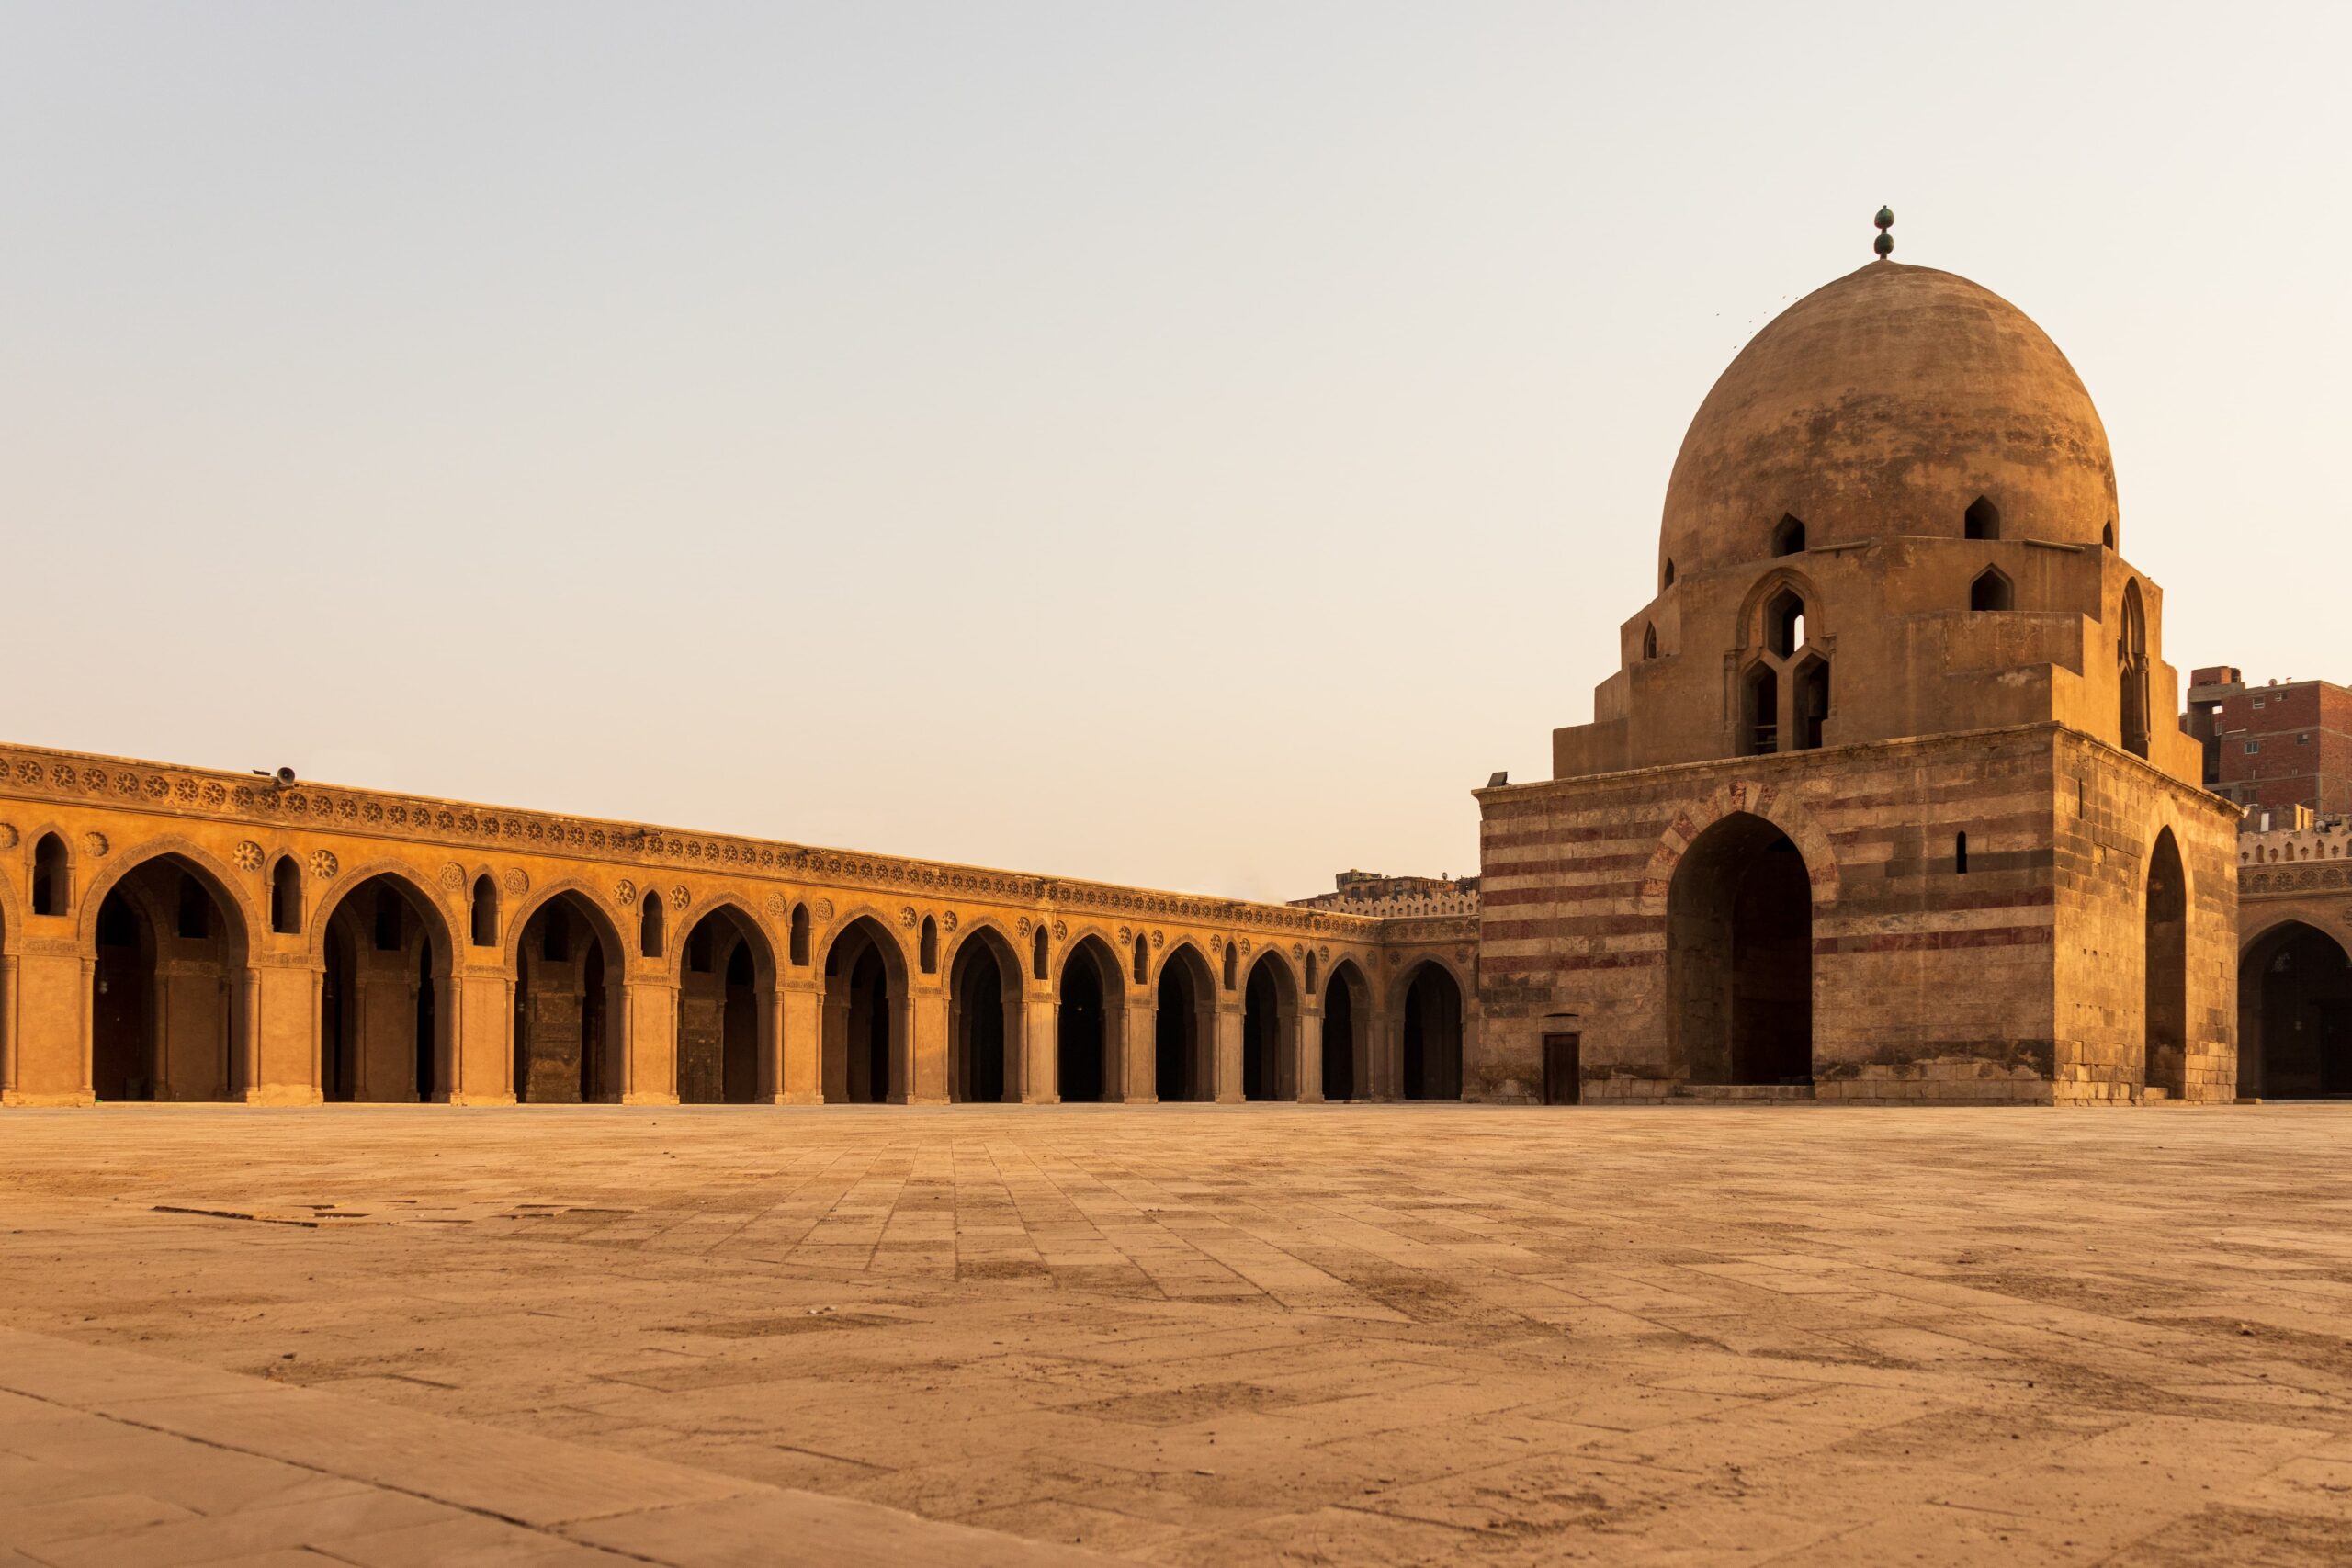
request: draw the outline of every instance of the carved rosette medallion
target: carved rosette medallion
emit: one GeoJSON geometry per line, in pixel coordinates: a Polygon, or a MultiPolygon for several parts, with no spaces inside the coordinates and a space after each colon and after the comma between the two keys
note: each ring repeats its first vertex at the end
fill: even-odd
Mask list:
{"type": "Polygon", "coordinates": [[[93,857],[103,857],[109,852],[110,844],[103,833],[92,831],[84,835],[82,842],[85,850],[93,857]]]}
{"type": "Polygon", "coordinates": [[[438,880],[443,887],[452,892],[458,891],[465,886],[466,876],[463,867],[453,862],[445,863],[438,873],[438,880]]]}
{"type": "Polygon", "coordinates": [[[248,873],[260,871],[265,858],[263,849],[256,841],[243,840],[237,845],[234,852],[234,862],[238,868],[248,873]]]}
{"type": "Polygon", "coordinates": [[[1068,931],[1067,923],[1057,919],[1054,924],[1052,930],[1053,938],[1057,942],[1066,939],[1068,931]]]}
{"type": "Polygon", "coordinates": [[[672,908],[674,911],[683,912],[687,908],[691,901],[690,890],[684,885],[675,885],[670,889],[668,897],[672,908]]]}
{"type": "Polygon", "coordinates": [[[527,891],[529,884],[526,874],[519,868],[510,868],[502,877],[502,886],[507,894],[519,897],[527,891]]]}
{"type": "Polygon", "coordinates": [[[321,849],[312,852],[307,860],[311,874],[322,880],[333,879],[340,871],[338,857],[331,851],[321,849]]]}
{"type": "Polygon", "coordinates": [[[786,901],[782,894],[777,892],[770,892],[763,901],[763,909],[771,918],[780,918],[786,914],[787,907],[786,901]]]}
{"type": "Polygon", "coordinates": [[[834,906],[830,898],[820,898],[816,901],[812,911],[815,919],[820,921],[830,921],[834,916],[834,906]]]}
{"type": "Polygon", "coordinates": [[[959,917],[956,911],[950,909],[941,916],[941,928],[949,932],[954,932],[959,926],[959,917]]]}
{"type": "Polygon", "coordinates": [[[899,919],[902,925],[910,929],[918,925],[918,916],[913,907],[905,907],[900,910],[899,919]]]}
{"type": "Polygon", "coordinates": [[[636,904],[638,900],[638,888],[632,880],[624,878],[616,882],[611,894],[616,905],[625,908],[636,904]]]}
{"type": "Polygon", "coordinates": [[[1162,948],[1165,941],[1164,932],[1159,930],[1153,930],[1150,934],[1150,944],[1155,949],[1162,948]]]}

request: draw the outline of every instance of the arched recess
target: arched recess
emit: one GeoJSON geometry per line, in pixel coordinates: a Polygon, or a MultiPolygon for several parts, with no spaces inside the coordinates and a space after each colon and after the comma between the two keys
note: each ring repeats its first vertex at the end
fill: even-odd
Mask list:
{"type": "Polygon", "coordinates": [[[657,959],[663,956],[666,943],[666,904],[660,892],[649,890],[642,897],[639,908],[639,953],[641,957],[657,959]]]}
{"type": "Polygon", "coordinates": [[[1805,524],[1792,513],[1785,513],[1771,532],[1770,555],[1777,558],[1802,553],[1807,548],[1805,524]]]}
{"type": "Polygon", "coordinates": [[[456,939],[447,911],[429,887],[406,868],[390,862],[355,870],[330,896],[313,927],[312,958],[321,974],[317,1086],[325,1100],[415,1103],[447,1098],[457,1007],[452,980],[456,939]]]}
{"type": "Polygon", "coordinates": [[[1244,991],[1242,1071],[1243,1099],[1252,1100],[1296,1100],[1295,1070],[1299,1021],[1299,991],[1287,963],[1272,948],[1261,953],[1250,965],[1244,991]]]}
{"type": "Polygon", "coordinates": [[[55,832],[42,832],[37,839],[33,857],[33,871],[29,902],[31,914],[48,917],[62,917],[70,913],[72,905],[72,875],[71,858],[62,837],[55,832]]]}
{"type": "Polygon", "coordinates": [[[1124,988],[1119,960],[1101,936],[1088,933],[1070,947],[1063,959],[1057,989],[1057,1095],[1064,1102],[1091,1102],[1125,1097],[1115,1071],[1122,1056],[1119,1046],[1125,1022],[1124,988]]]}
{"type": "Polygon", "coordinates": [[[1720,1085],[1801,1085],[1812,1082],[1812,879],[1804,854],[1779,824],[1749,811],[1726,813],[1693,838],[1676,863],[1667,895],[1667,980],[1669,1034],[1674,1060],[1692,1083],[1720,1085]]]}
{"type": "Polygon", "coordinates": [[[1973,612],[2007,612],[2015,607],[2014,587],[2009,579],[1997,569],[1988,567],[1971,582],[1969,609],[1973,612]]]}
{"type": "Polygon", "coordinates": [[[269,884],[269,927],[274,933],[297,934],[303,931],[302,866],[293,854],[280,854],[271,867],[269,884]]]}
{"type": "Polygon", "coordinates": [[[976,922],[962,932],[948,963],[949,1098],[956,1102],[995,1103],[1021,1099],[1025,1020],[1021,966],[1015,946],[990,923],[976,922]]]}
{"type": "Polygon", "coordinates": [[[908,1098],[909,966],[906,953],[877,915],[861,913],[848,919],[831,937],[824,954],[823,1052],[822,1073],[823,1097],[827,1102],[860,1103],[902,1102],[908,1098]]]}
{"type": "Polygon", "coordinates": [[[2149,685],[2144,602],[2136,579],[2127,581],[2121,596],[2117,656],[2118,664],[2120,743],[2125,750],[2145,759],[2149,747],[2149,685]]]}
{"type": "Polygon", "coordinates": [[[1343,958],[1333,964],[1323,986],[1322,1091],[1325,1100],[1345,1100],[1363,1098],[1370,1066],[1365,1029],[1372,1016],[1372,994],[1368,982],[1354,961],[1343,958]]]}
{"type": "Polygon", "coordinates": [[[1217,1003],[1216,978],[1205,957],[1191,942],[1180,942],[1170,947],[1159,969],[1156,989],[1154,1079],[1155,1096],[1161,1101],[1206,1100],[1214,1099],[1215,1021],[1217,1003]]]}
{"type": "Polygon", "coordinates": [[[730,899],[722,899],[699,915],[680,944],[677,968],[676,1094],[684,1104],[751,1104],[775,1091],[763,1082],[763,1064],[775,1059],[776,964],[771,942],[749,910],[730,899]]]}
{"type": "Polygon", "coordinates": [[[630,1087],[627,1081],[625,970],[627,949],[617,927],[588,889],[566,883],[545,889],[517,913],[506,955],[513,984],[510,1066],[513,1093],[519,1103],[618,1103],[630,1087]]]}
{"type": "Polygon", "coordinates": [[[2185,872],[2173,833],[2168,827],[2159,829],[2149,858],[2145,888],[2144,1088],[2177,1100],[2186,1092],[2187,1009],[2187,887],[2185,872]]]}
{"type": "Polygon", "coordinates": [[[97,1100],[222,1100],[236,1097],[252,1071],[249,1005],[252,935],[260,922],[235,891],[235,880],[195,846],[159,847],[93,882],[82,897],[85,950],[95,957],[90,973],[91,1089],[97,1100]]]}
{"type": "Polygon", "coordinates": [[[1463,1095],[1464,1017],[1464,988],[1451,971],[1436,960],[1424,960],[1408,971],[1402,983],[1400,1013],[1401,1096],[1408,1100],[1459,1100],[1463,1095]]]}
{"type": "Polygon", "coordinates": [[[2326,930],[2290,919],[2263,931],[2244,947],[2239,971],[2238,1094],[2268,1100],[2352,1096],[2352,956],[2326,930]]]}

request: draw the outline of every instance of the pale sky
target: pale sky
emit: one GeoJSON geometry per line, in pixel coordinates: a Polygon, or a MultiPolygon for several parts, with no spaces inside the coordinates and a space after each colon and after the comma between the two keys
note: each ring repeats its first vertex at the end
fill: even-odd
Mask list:
{"type": "Polygon", "coordinates": [[[2102,411],[2120,466],[2124,555],[2165,586],[2168,659],[2352,682],[2341,606],[2352,559],[2347,500],[2349,6],[1214,4],[134,6],[6,3],[0,17],[0,494],[12,670],[0,739],[233,768],[285,763],[326,781],[1248,897],[1304,897],[1339,870],[1476,871],[1476,784],[1546,775],[1550,728],[1586,718],[1624,619],[1647,598],[1666,475],[1690,415],[1740,344],[1786,302],[1868,260],[1876,207],[1896,209],[1897,259],[1964,273],[2024,308],[2066,350],[2102,411]]]}

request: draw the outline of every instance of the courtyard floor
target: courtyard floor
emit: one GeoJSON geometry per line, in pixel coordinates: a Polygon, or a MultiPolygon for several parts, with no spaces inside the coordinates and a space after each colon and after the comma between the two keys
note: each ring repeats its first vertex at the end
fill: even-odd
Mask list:
{"type": "Polygon", "coordinates": [[[772,1110],[121,1107],[0,1115],[0,1564],[802,1562],[1503,1563],[2342,1563],[2352,1559],[2352,1104],[2115,1111],[1189,1106],[772,1110]]]}

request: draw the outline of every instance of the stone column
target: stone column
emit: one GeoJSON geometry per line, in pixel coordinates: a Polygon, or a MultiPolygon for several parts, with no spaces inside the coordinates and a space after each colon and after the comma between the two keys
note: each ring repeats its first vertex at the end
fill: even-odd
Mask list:
{"type": "Polygon", "coordinates": [[[1023,1048],[1026,1065],[1019,1089],[1023,1103],[1058,1103],[1058,1002],[1048,982],[1031,982],[1026,986],[1023,1002],[1023,1048]]]}
{"type": "MultiPolygon", "coordinates": [[[[910,982],[905,1066],[895,1072],[906,1088],[903,1096],[894,1098],[910,1104],[936,1104],[948,1102],[947,995],[940,976],[917,975],[910,982]]],[[[894,1040],[894,1054],[900,1048],[899,1040],[894,1040]]]]}
{"type": "Polygon", "coordinates": [[[1215,1010],[1211,1051],[1211,1099],[1219,1103],[1238,1103],[1246,1098],[1243,1076],[1245,1010],[1240,993],[1219,991],[1215,1010]]]}
{"type": "Polygon", "coordinates": [[[679,987],[668,971],[666,960],[639,961],[625,969],[623,1007],[608,1010],[608,1024],[614,1032],[606,1050],[619,1066],[618,1099],[623,1104],[673,1105],[678,1104],[676,1059],[679,987]]]}
{"type": "Polygon", "coordinates": [[[1323,1015],[1319,998],[1310,998],[1300,1004],[1295,1033],[1295,1068],[1291,1081],[1296,1100],[1303,1103],[1320,1103],[1323,1099],[1322,1032],[1323,1015]]]}
{"type": "Polygon", "coordinates": [[[18,960],[15,954],[0,955],[0,1105],[15,1103],[17,1090],[17,1015],[19,1003],[18,960]]]}
{"type": "Polygon", "coordinates": [[[817,976],[804,970],[779,983],[781,1088],[777,1101],[788,1104],[820,1104],[826,1097],[822,1077],[824,1028],[822,983],[817,976]]]}
{"type": "Polygon", "coordinates": [[[453,978],[452,987],[457,993],[460,1030],[453,1041],[454,1070],[439,1088],[449,1104],[514,1104],[516,1090],[513,1080],[514,980],[497,966],[477,966],[461,969],[453,978]]]}
{"type": "Polygon", "coordinates": [[[1134,1104],[1157,1102],[1155,1060],[1157,1007],[1154,994],[1146,988],[1129,987],[1126,998],[1115,1077],[1112,1083],[1114,1097],[1134,1104]]]}

